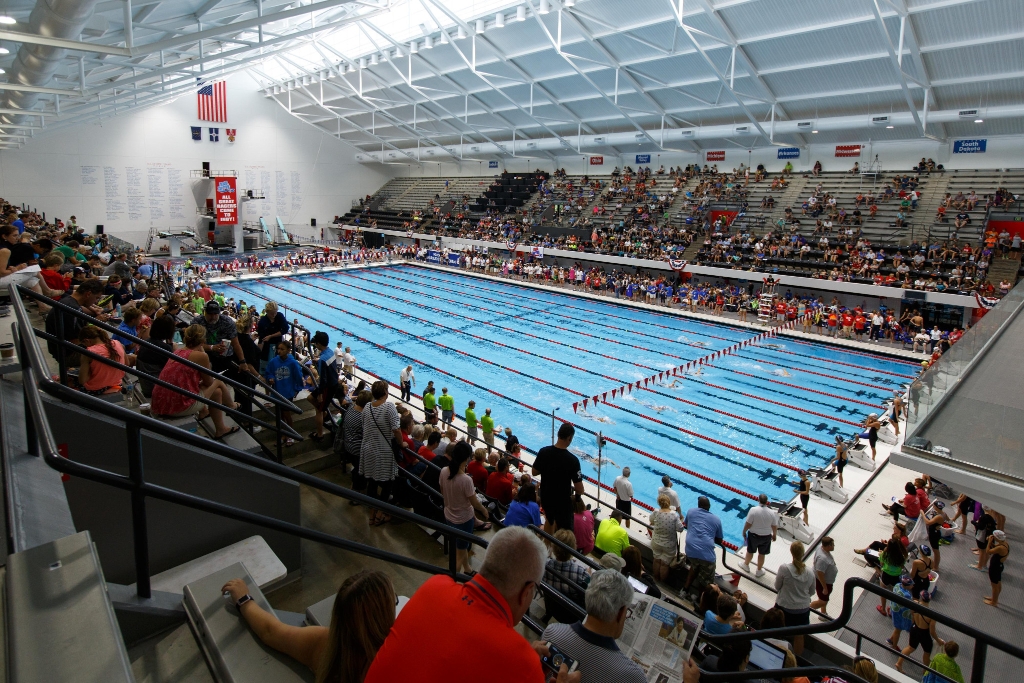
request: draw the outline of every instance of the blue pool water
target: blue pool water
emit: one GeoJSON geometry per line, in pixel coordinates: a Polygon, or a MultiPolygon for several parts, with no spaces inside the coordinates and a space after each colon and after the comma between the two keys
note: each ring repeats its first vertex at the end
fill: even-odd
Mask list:
{"type": "Polygon", "coordinates": [[[332,344],[350,345],[361,367],[395,382],[406,364],[415,366],[418,391],[430,380],[454,396],[459,414],[475,399],[479,416],[489,406],[497,425],[509,425],[531,452],[551,442],[551,409],[578,428],[573,448],[583,463],[584,475],[597,479],[596,434],[599,430],[610,440],[603,452],[601,480],[609,484],[624,466],[630,466],[636,499],[653,505],[662,474],[671,477],[685,507],[695,505],[697,495],[707,495],[722,520],[727,539],[738,543],[750,496],[764,492],[774,499],[791,499],[797,477],[792,468],[826,465],[834,454],[834,435],[852,435],[868,412],[880,412],[882,401],[911,378],[915,366],[908,361],[785,338],[767,339],[716,360],[697,375],[663,380],[604,404],[582,406],[582,400],[703,357],[755,336],[750,330],[535,289],[409,265],[215,285],[225,296],[260,305],[273,299],[310,329],[328,331],[332,344]]]}

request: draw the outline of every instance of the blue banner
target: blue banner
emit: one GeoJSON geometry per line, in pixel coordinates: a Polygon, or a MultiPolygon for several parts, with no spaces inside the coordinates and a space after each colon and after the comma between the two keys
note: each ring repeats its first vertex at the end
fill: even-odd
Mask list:
{"type": "Polygon", "coordinates": [[[428,250],[426,257],[426,262],[440,265],[441,257],[441,252],[437,250],[428,250]]]}
{"type": "Polygon", "coordinates": [[[456,253],[448,253],[448,265],[452,267],[459,267],[460,263],[460,254],[456,253]]]}
{"type": "Polygon", "coordinates": [[[798,159],[800,156],[800,148],[779,148],[777,154],[777,159],[798,159]]]}
{"type": "Polygon", "coordinates": [[[987,139],[970,139],[968,140],[956,140],[954,143],[953,153],[957,154],[968,153],[986,153],[986,147],[987,139]]]}
{"type": "Polygon", "coordinates": [[[497,160],[492,160],[488,162],[488,168],[493,169],[499,168],[499,164],[497,160]]]}
{"type": "Polygon", "coordinates": [[[651,154],[637,154],[635,157],[635,164],[649,164],[651,161],[651,154]]]}

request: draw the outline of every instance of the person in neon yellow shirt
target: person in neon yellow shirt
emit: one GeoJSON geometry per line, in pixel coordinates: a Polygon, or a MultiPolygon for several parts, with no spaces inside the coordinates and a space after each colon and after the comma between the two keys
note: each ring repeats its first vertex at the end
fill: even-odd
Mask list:
{"type": "Polygon", "coordinates": [[[622,549],[630,545],[628,532],[619,524],[624,517],[617,509],[611,513],[611,517],[601,522],[595,540],[595,546],[601,550],[621,556],[622,549]]]}
{"type": "Polygon", "coordinates": [[[441,396],[437,398],[437,403],[442,412],[441,417],[442,426],[446,429],[452,426],[452,422],[454,414],[454,400],[452,396],[448,394],[448,388],[442,388],[441,396]]]}
{"type": "Polygon", "coordinates": [[[480,424],[482,431],[483,440],[487,445],[487,454],[490,455],[494,445],[494,421],[491,415],[491,408],[486,408],[484,416],[480,418],[480,424]]]}
{"type": "Polygon", "coordinates": [[[469,442],[472,446],[478,438],[478,420],[474,410],[475,401],[470,400],[464,416],[467,426],[467,431],[469,439],[469,442]]]}
{"type": "Polygon", "coordinates": [[[422,397],[423,407],[427,422],[431,424],[437,424],[437,419],[436,408],[437,402],[434,391],[433,382],[428,382],[427,386],[424,390],[422,397]]]}

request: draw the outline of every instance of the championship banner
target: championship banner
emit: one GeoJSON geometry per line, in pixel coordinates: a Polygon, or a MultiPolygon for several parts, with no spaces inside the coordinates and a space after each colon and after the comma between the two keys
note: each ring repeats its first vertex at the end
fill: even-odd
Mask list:
{"type": "Polygon", "coordinates": [[[651,154],[635,154],[635,164],[649,164],[651,161],[651,154]]]}
{"type": "Polygon", "coordinates": [[[861,145],[857,145],[837,145],[835,149],[835,157],[861,157],[861,145]]]}
{"type": "Polygon", "coordinates": [[[725,150],[718,150],[716,151],[706,151],[706,161],[713,161],[711,162],[724,161],[725,159],[725,150]]]}
{"type": "Polygon", "coordinates": [[[217,225],[233,225],[238,223],[236,181],[235,177],[216,177],[215,182],[215,208],[217,225]]]}
{"type": "Polygon", "coordinates": [[[953,154],[977,153],[986,153],[987,139],[974,139],[972,140],[956,140],[954,143],[953,154]]]}
{"type": "Polygon", "coordinates": [[[777,152],[777,159],[796,159],[800,158],[800,148],[791,147],[789,148],[779,148],[777,152]]]}
{"type": "Polygon", "coordinates": [[[452,267],[460,267],[460,254],[456,253],[448,253],[448,265],[452,267]]]}
{"type": "Polygon", "coordinates": [[[533,247],[531,252],[533,257],[538,259],[543,258],[543,247],[533,247]]]}
{"type": "Polygon", "coordinates": [[[591,156],[589,162],[591,166],[600,166],[604,164],[604,156],[591,156]]]}
{"type": "Polygon", "coordinates": [[[440,265],[441,259],[441,252],[437,250],[428,250],[426,256],[426,262],[429,263],[440,265]]]}

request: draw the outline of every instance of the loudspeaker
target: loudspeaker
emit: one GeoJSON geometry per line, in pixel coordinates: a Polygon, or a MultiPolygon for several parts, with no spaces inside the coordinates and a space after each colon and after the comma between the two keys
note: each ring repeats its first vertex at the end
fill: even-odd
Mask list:
{"type": "Polygon", "coordinates": [[[311,227],[316,227],[317,223],[317,222],[316,218],[311,218],[311,224],[310,222],[311,227]]]}
{"type": "Polygon", "coordinates": [[[96,225],[96,235],[100,235],[104,234],[104,225],[100,224],[101,225],[96,225]]]}

